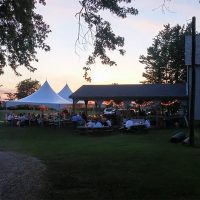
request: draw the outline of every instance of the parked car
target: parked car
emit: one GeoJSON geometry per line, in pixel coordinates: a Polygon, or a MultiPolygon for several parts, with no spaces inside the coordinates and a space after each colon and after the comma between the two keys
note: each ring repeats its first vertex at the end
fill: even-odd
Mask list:
{"type": "Polygon", "coordinates": [[[105,108],[103,112],[106,116],[107,115],[111,114],[111,115],[116,113],[116,109],[112,108],[105,108]]]}

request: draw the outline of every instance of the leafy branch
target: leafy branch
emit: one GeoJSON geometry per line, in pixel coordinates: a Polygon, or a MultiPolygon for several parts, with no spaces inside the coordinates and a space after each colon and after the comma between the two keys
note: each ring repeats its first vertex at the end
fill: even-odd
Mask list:
{"type": "Polygon", "coordinates": [[[83,66],[85,80],[90,82],[91,78],[89,75],[89,71],[91,70],[91,66],[95,63],[97,58],[99,58],[102,64],[112,66],[117,65],[115,61],[111,59],[107,54],[107,51],[117,51],[124,56],[125,50],[121,48],[124,46],[124,38],[115,34],[112,29],[111,24],[107,21],[103,19],[99,13],[101,11],[107,10],[121,18],[126,18],[128,14],[134,15],[138,15],[138,10],[132,7],[119,6],[121,2],[127,4],[133,2],[130,0],[100,0],[96,1],[92,0],[83,0],[78,2],[81,4],[81,9],[76,15],[78,18],[78,34],[76,42],[76,46],[79,44],[84,44],[88,43],[90,37],[92,41],[92,46],[94,47],[92,53],[88,57],[85,68],[83,66]],[[81,20],[82,18],[87,25],[87,29],[82,35],[82,25],[81,20]]]}

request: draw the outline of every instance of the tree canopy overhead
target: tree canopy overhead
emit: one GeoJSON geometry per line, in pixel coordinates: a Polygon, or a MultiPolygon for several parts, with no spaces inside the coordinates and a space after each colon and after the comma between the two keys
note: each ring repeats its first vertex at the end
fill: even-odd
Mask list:
{"type": "MultiPolygon", "coordinates": [[[[19,66],[23,66],[32,72],[36,69],[31,65],[32,61],[38,61],[36,55],[37,54],[36,50],[40,48],[46,51],[50,50],[50,47],[44,42],[50,31],[49,27],[43,20],[42,16],[35,12],[37,3],[44,5],[46,0],[0,0],[0,75],[3,74],[5,66],[10,66],[18,76],[21,74],[17,70],[19,66]]],[[[91,65],[95,63],[97,58],[100,59],[101,63],[112,66],[117,63],[108,56],[108,51],[118,51],[122,55],[126,52],[123,48],[124,44],[124,38],[117,35],[112,29],[110,22],[102,17],[102,14],[105,10],[122,19],[127,17],[129,15],[137,15],[138,11],[136,8],[132,7],[134,0],[80,0],[81,9],[77,14],[79,21],[79,28],[77,42],[83,37],[87,38],[89,34],[93,40],[92,44],[93,46],[93,50],[87,61],[84,68],[85,72],[84,76],[86,80],[90,81],[91,79],[88,74],[91,65]],[[84,35],[80,35],[81,26],[82,20],[86,23],[88,30],[84,35]]],[[[161,9],[167,9],[165,5],[167,1],[172,1],[170,0],[161,0],[161,9]]]]}
{"type": "MultiPolygon", "coordinates": [[[[0,69],[0,75],[4,73],[4,67],[9,66],[13,69],[16,75],[21,75],[17,70],[18,66],[23,66],[33,72],[37,69],[31,65],[31,61],[38,61],[36,57],[37,52],[36,51],[38,47],[46,51],[50,50],[50,47],[44,42],[50,31],[49,26],[43,21],[43,17],[35,12],[36,4],[39,3],[44,5],[46,4],[45,0],[22,0],[18,1],[10,0],[1,0],[0,3],[0,69]]],[[[116,65],[116,62],[110,59],[107,54],[107,50],[118,50],[122,55],[126,52],[122,48],[124,45],[124,38],[115,34],[112,29],[110,23],[101,17],[100,12],[104,11],[106,10],[120,18],[126,18],[128,14],[135,15],[139,13],[135,8],[125,6],[133,1],[131,0],[100,0],[96,1],[92,0],[82,0],[78,2],[81,4],[82,8],[77,14],[79,18],[79,23],[83,19],[87,25],[88,31],[93,39],[93,52],[88,58],[85,69],[85,76],[86,80],[90,80],[87,73],[91,65],[95,63],[96,58],[99,58],[103,64],[111,65],[116,65]]],[[[80,32],[80,25],[79,27],[79,34],[80,32]]],[[[79,41],[79,37],[77,41],[79,41]]]]}
{"type": "Polygon", "coordinates": [[[108,49],[113,51],[118,50],[121,55],[125,54],[125,50],[121,48],[124,46],[124,38],[115,34],[112,29],[110,22],[103,19],[100,13],[101,12],[106,10],[120,18],[126,18],[128,14],[133,15],[138,15],[138,10],[132,7],[124,6],[132,2],[132,0],[97,0],[99,1],[93,0],[83,0],[79,1],[82,7],[80,11],[76,14],[79,18],[79,30],[78,37],[77,41],[81,41],[80,40],[81,19],[83,19],[87,25],[88,30],[83,37],[86,38],[89,33],[93,41],[93,51],[91,55],[89,55],[86,65],[83,69],[85,70],[84,78],[88,81],[92,81],[87,72],[91,69],[90,66],[95,63],[96,59],[99,58],[102,64],[111,65],[109,66],[116,65],[116,62],[110,59],[107,53],[108,49]]]}
{"type": "Polygon", "coordinates": [[[0,75],[4,73],[4,67],[9,66],[13,69],[17,76],[21,74],[17,71],[18,66],[23,66],[32,72],[36,70],[31,64],[32,61],[38,61],[36,57],[37,52],[36,51],[37,48],[40,48],[46,51],[50,51],[50,47],[43,42],[47,37],[48,33],[50,32],[49,27],[43,20],[43,17],[35,12],[36,4],[39,3],[45,5],[45,0],[1,0],[0,3],[0,75]]]}
{"type": "Polygon", "coordinates": [[[164,25],[164,29],[160,31],[156,37],[153,40],[152,46],[147,49],[147,55],[140,55],[140,62],[145,65],[146,72],[142,73],[146,80],[142,83],[178,83],[186,81],[186,69],[184,61],[184,47],[185,34],[191,33],[191,27],[189,24],[187,27],[178,25],[172,27],[168,24],[164,25]]]}

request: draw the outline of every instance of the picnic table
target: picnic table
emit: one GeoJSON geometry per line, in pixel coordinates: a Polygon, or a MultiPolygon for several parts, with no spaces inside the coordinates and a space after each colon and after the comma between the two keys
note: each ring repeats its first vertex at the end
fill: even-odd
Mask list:
{"type": "Polygon", "coordinates": [[[132,132],[139,131],[148,130],[146,127],[145,123],[143,122],[145,121],[139,121],[138,119],[138,122],[134,122],[134,124],[129,128],[127,128],[124,126],[119,129],[124,132],[132,132]]]}
{"type": "Polygon", "coordinates": [[[87,133],[95,135],[104,135],[106,133],[111,132],[113,131],[112,127],[106,126],[96,128],[96,127],[79,126],[78,126],[77,125],[77,130],[82,134],[87,134],[87,133]]]}

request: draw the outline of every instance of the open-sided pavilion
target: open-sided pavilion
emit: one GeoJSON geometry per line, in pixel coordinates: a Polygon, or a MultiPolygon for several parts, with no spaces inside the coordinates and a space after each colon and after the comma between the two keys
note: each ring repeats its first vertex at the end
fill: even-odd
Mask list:
{"type": "Polygon", "coordinates": [[[188,93],[187,84],[183,84],[179,83],[181,84],[123,84],[101,85],[84,85],[82,86],[72,94],[70,96],[73,100],[73,109],[75,112],[75,104],[79,101],[81,100],[85,102],[86,112],[87,114],[87,107],[88,101],[95,101],[96,105],[99,106],[101,105],[103,101],[110,100],[119,101],[123,101],[124,103],[136,100],[154,100],[167,101],[176,99],[179,100],[187,101],[188,99],[188,93]]]}

